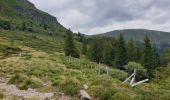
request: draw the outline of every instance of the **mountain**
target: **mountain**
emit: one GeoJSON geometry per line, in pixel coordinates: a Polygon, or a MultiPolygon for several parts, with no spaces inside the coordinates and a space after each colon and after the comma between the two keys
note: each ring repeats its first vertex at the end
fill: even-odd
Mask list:
{"type": "Polygon", "coordinates": [[[65,28],[58,22],[56,18],[50,15],[49,14],[39,10],[30,2],[26,0],[0,0],[0,28],[15,30],[19,30],[32,32],[39,33],[48,33],[53,34],[64,33],[66,30],[66,28],[65,28]]]}
{"type": "Polygon", "coordinates": [[[118,34],[123,34],[123,35],[127,41],[128,40],[131,39],[131,38],[137,41],[142,42],[143,42],[143,40],[146,34],[149,36],[152,42],[152,43],[159,44],[165,43],[170,44],[170,38],[169,40],[170,36],[170,32],[164,32],[151,30],[141,29],[128,29],[124,30],[117,30],[105,33],[100,34],[97,36],[104,36],[113,37],[117,37],[120,35],[118,34]]]}
{"type": "Polygon", "coordinates": [[[117,30],[109,32],[103,33],[96,36],[100,36],[113,37],[117,37],[121,34],[123,34],[123,35],[125,39],[125,40],[129,41],[128,40],[132,39],[140,43],[141,43],[145,42],[143,40],[146,34],[150,37],[151,41],[154,45],[156,45],[159,50],[159,52],[163,52],[165,49],[170,47],[170,32],[165,32],[152,30],[140,29],[127,29],[123,30],[117,30]]]}

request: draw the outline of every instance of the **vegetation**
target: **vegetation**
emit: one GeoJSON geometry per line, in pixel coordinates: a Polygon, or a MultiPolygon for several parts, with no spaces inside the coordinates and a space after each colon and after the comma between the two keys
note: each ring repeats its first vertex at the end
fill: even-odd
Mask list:
{"type": "Polygon", "coordinates": [[[75,44],[73,38],[73,34],[70,29],[69,31],[68,29],[67,36],[65,42],[65,54],[66,56],[70,56],[78,58],[80,57],[79,53],[75,46],[75,44]]]}
{"type": "MultiPolygon", "coordinates": [[[[8,84],[14,84],[21,89],[35,88],[39,91],[48,92],[63,92],[67,95],[76,97],[84,84],[86,84],[90,87],[87,91],[93,100],[128,100],[169,100],[170,97],[168,88],[170,88],[170,50],[168,49],[164,52],[159,52],[157,46],[152,43],[149,34],[140,43],[133,39],[127,40],[125,35],[121,34],[117,37],[87,37],[81,33],[75,34],[58,23],[56,19],[49,15],[36,9],[33,5],[25,0],[15,1],[17,0],[0,0],[0,7],[6,8],[0,14],[0,77],[9,77],[8,84]],[[128,84],[121,84],[134,70],[135,68],[137,71],[136,81],[139,81],[149,77],[149,83],[144,83],[133,88],[128,84]],[[25,15],[19,10],[24,8],[27,11],[35,12],[39,15],[37,20],[36,18],[30,18],[30,15],[25,15]],[[42,20],[41,16],[46,19],[42,20]],[[78,53],[82,50],[82,54],[78,53]],[[17,6],[15,9],[11,8],[17,6]]],[[[4,96],[0,93],[0,98],[4,96]]]]}

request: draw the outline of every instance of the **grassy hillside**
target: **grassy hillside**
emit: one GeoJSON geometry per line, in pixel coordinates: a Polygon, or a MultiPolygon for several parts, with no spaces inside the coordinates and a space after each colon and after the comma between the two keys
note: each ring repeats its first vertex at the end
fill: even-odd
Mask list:
{"type": "MultiPolygon", "coordinates": [[[[127,84],[122,84],[122,81],[129,75],[125,72],[117,69],[109,68],[109,75],[107,75],[105,67],[103,67],[107,65],[99,65],[95,63],[90,61],[83,56],[79,59],[64,56],[63,51],[63,38],[54,37],[47,35],[41,35],[33,33],[32,34],[28,34],[24,32],[14,31],[11,32],[2,30],[0,32],[0,48],[1,55],[0,64],[0,75],[10,81],[10,83],[16,84],[19,88],[24,89],[30,87],[35,87],[38,91],[43,92],[63,92],[66,94],[71,96],[71,98],[77,99],[77,96],[82,86],[86,83],[89,87],[88,93],[89,93],[91,97],[95,100],[109,100],[107,98],[112,98],[111,100],[117,99],[124,100],[153,100],[155,99],[160,100],[164,99],[169,98],[168,92],[167,88],[169,87],[168,83],[164,83],[169,81],[169,76],[162,78],[160,77],[160,83],[156,83],[154,80],[139,86],[132,88],[127,84]],[[9,49],[6,48],[16,48],[20,49],[18,53],[16,49],[10,49],[14,52],[5,52],[9,49]],[[96,72],[99,66],[101,71],[100,75],[96,73],[96,72]],[[33,82],[31,85],[26,82],[29,78],[33,82]],[[50,84],[47,86],[42,86],[42,83],[50,84]]],[[[77,43],[77,47],[81,44],[77,43]]],[[[157,74],[162,76],[162,71],[161,74],[157,74]]],[[[161,70],[165,73],[167,72],[161,70]]],[[[9,98],[8,96],[4,98],[9,98]]]]}
{"type": "Polygon", "coordinates": [[[159,44],[166,43],[170,44],[170,38],[169,40],[170,34],[170,33],[166,32],[156,31],[152,30],[138,29],[128,29],[126,30],[117,30],[105,33],[100,34],[100,36],[106,36],[113,37],[117,37],[120,35],[118,34],[123,34],[123,36],[124,36],[126,40],[128,40],[132,38],[137,41],[142,42],[143,42],[143,40],[146,34],[149,36],[152,42],[152,43],[159,44]]]}
{"type": "Polygon", "coordinates": [[[26,0],[1,0],[0,3],[0,28],[3,28],[2,25],[8,22],[9,24],[10,22],[11,30],[19,30],[31,32],[51,34],[60,34],[65,32],[66,30],[66,28],[65,28],[58,22],[56,18],[50,15],[35,8],[35,7],[33,4],[26,0]],[[24,29],[22,28],[25,27],[24,29]]]}
{"type": "MultiPolygon", "coordinates": [[[[169,76],[170,66],[159,69],[159,72],[157,74],[157,78],[149,81],[149,83],[145,83],[136,87],[132,87],[128,84],[121,83],[129,76],[127,72],[115,69],[117,67],[108,67],[108,74],[106,70],[106,65],[102,64],[98,64],[87,59],[86,55],[81,55],[80,59],[69,57],[64,55],[64,47],[65,33],[67,29],[62,26],[56,19],[48,14],[38,10],[31,3],[26,0],[1,0],[0,3],[0,79],[3,78],[5,79],[7,84],[12,84],[16,85],[19,89],[23,89],[34,88],[41,92],[55,92],[58,96],[60,92],[62,92],[69,96],[70,100],[79,100],[78,95],[80,90],[85,83],[89,86],[88,92],[92,99],[93,100],[170,100],[169,86],[170,78],[169,76]],[[22,28],[25,23],[26,28],[22,28]],[[10,26],[11,28],[7,27],[10,26]]],[[[4,98],[6,100],[19,100],[19,97],[15,96],[6,96],[5,91],[0,89],[0,99],[4,98]]],[[[83,44],[74,39],[77,48],[80,50],[83,44]]],[[[39,100],[34,98],[28,100],[39,100]]],[[[54,97],[54,99],[58,99],[58,97],[54,97]]],[[[76,36],[73,38],[77,38],[76,36]]]]}

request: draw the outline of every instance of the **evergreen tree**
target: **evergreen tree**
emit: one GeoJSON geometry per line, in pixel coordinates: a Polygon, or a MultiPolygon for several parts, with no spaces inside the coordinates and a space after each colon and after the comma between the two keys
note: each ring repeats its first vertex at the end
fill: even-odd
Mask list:
{"type": "Polygon", "coordinates": [[[92,43],[90,45],[88,52],[89,58],[93,61],[97,62],[98,63],[102,62],[103,53],[103,49],[102,42],[100,38],[96,37],[92,43]]]}
{"type": "Polygon", "coordinates": [[[122,34],[120,34],[120,35],[117,42],[116,53],[116,57],[115,62],[116,66],[120,69],[124,69],[124,65],[128,64],[127,63],[127,53],[126,48],[125,41],[122,34]]]}
{"type": "Polygon", "coordinates": [[[156,48],[157,47],[154,47],[152,52],[153,54],[153,64],[154,68],[160,67],[161,65],[160,56],[156,48]]]}
{"type": "Polygon", "coordinates": [[[111,66],[112,66],[112,61],[113,63],[112,56],[112,47],[113,49],[111,42],[112,41],[108,41],[104,43],[103,48],[104,49],[103,54],[103,62],[108,65],[111,66]]]}
{"type": "MultiPolygon", "coordinates": [[[[115,60],[116,52],[116,46],[117,48],[116,43],[116,39],[114,37],[111,41],[111,48],[112,46],[111,51],[111,58],[112,62],[116,61],[115,60]]],[[[114,63],[111,64],[115,65],[114,64],[114,63]]]]}
{"type": "Polygon", "coordinates": [[[155,70],[154,63],[153,48],[152,48],[149,37],[146,35],[144,39],[145,43],[144,45],[143,60],[143,64],[145,68],[146,68],[148,72],[149,78],[153,78],[154,68],[155,70]]]}
{"type": "Polygon", "coordinates": [[[78,36],[78,40],[79,42],[83,42],[84,38],[84,34],[81,34],[79,31],[77,35],[78,36]]]}
{"type": "Polygon", "coordinates": [[[136,61],[137,57],[136,53],[137,55],[136,45],[135,47],[133,39],[129,39],[131,40],[127,43],[127,51],[128,59],[128,63],[129,61],[133,62],[131,61],[136,61]]]}
{"type": "Polygon", "coordinates": [[[70,56],[78,58],[80,57],[79,53],[75,46],[75,44],[73,38],[73,34],[70,29],[68,30],[66,36],[67,34],[65,42],[65,48],[64,52],[65,50],[65,55],[68,56],[70,56]]]}
{"type": "Polygon", "coordinates": [[[81,49],[82,53],[82,54],[86,54],[87,52],[87,39],[83,39],[82,51],[81,49]]]}
{"type": "Polygon", "coordinates": [[[152,48],[149,37],[146,35],[144,39],[145,44],[144,45],[144,50],[143,54],[144,52],[143,57],[144,55],[143,59],[143,63],[145,68],[149,70],[152,70],[153,68],[153,61],[152,48]]]}

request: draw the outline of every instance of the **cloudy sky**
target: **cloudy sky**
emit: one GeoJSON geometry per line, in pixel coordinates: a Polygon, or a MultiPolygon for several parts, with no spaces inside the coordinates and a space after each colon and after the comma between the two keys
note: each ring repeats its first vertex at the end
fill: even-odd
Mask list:
{"type": "Polygon", "coordinates": [[[75,32],[80,31],[81,33],[88,34],[96,34],[105,32],[113,30],[124,29],[150,29],[155,30],[166,31],[170,32],[170,0],[28,0],[34,3],[36,7],[50,14],[55,16],[61,24],[63,24],[65,27],[70,28],[75,32]]]}

